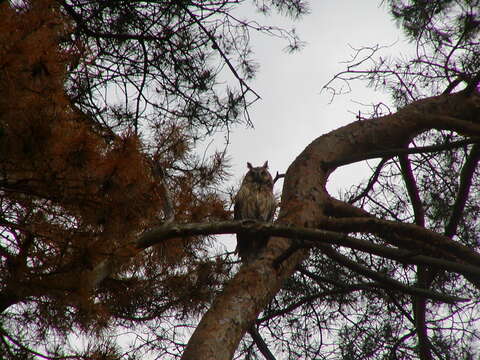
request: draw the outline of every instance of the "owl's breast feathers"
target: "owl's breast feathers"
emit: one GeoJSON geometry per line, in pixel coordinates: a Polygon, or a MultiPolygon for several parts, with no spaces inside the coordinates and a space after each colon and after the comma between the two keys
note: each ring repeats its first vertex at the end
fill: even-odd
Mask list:
{"type": "Polygon", "coordinates": [[[242,186],[235,198],[234,211],[234,219],[252,219],[260,221],[265,221],[267,222],[272,221],[276,205],[274,196],[272,191],[268,185],[258,184],[251,184],[254,186],[242,186]]]}
{"type": "MultiPolygon", "coordinates": [[[[271,184],[265,183],[261,184],[247,181],[243,183],[235,198],[234,211],[234,219],[249,219],[267,222],[271,222],[275,213],[276,203],[271,184]]],[[[268,236],[253,234],[255,233],[237,233],[237,252],[244,262],[255,256],[265,247],[268,240],[268,236]]]]}

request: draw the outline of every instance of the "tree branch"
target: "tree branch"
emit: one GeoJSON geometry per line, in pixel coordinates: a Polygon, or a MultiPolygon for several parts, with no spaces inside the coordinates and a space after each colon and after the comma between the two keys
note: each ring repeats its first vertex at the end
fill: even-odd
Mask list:
{"type": "Polygon", "coordinates": [[[327,168],[338,167],[366,160],[377,158],[383,158],[387,160],[393,157],[403,155],[425,153],[432,153],[447,150],[455,149],[466,145],[478,143],[480,138],[476,137],[472,137],[472,138],[461,140],[454,142],[422,147],[406,148],[398,148],[386,150],[374,151],[361,154],[356,154],[350,157],[336,161],[328,162],[324,164],[327,168]]]}
{"type": "Polygon", "coordinates": [[[451,237],[455,234],[466,204],[471,186],[474,173],[480,158],[480,148],[479,144],[475,144],[472,148],[465,162],[460,175],[460,182],[458,192],[453,206],[453,210],[448,222],[445,227],[445,236],[451,237]]]}
{"type": "Polygon", "coordinates": [[[407,154],[403,154],[399,156],[399,160],[402,172],[402,177],[403,177],[412,206],[416,225],[421,227],[425,227],[425,215],[424,210],[414,175],[411,167],[411,163],[408,158],[407,154]]]}
{"type": "Polygon", "coordinates": [[[461,301],[469,301],[470,299],[461,298],[442,294],[417,287],[408,286],[381,273],[371,270],[364,266],[359,264],[334,250],[328,245],[322,244],[320,247],[325,254],[333,260],[357,273],[369,278],[377,282],[379,287],[385,288],[389,290],[396,290],[411,295],[424,297],[443,302],[450,303],[461,301]]]}
{"type": "MultiPolygon", "coordinates": [[[[84,273],[84,283],[90,284],[91,288],[97,287],[103,280],[109,276],[120,263],[133,256],[142,250],[172,238],[178,238],[192,236],[228,234],[237,233],[241,231],[247,233],[249,232],[284,238],[296,239],[293,248],[291,246],[274,258],[271,266],[278,271],[282,271],[278,269],[301,248],[316,246],[323,243],[334,244],[366,252],[375,255],[392,259],[405,264],[427,265],[440,269],[457,273],[471,279],[480,278],[480,268],[474,265],[469,265],[459,261],[455,261],[423,255],[404,249],[388,247],[357,239],[338,232],[289,226],[269,223],[261,223],[250,220],[229,221],[210,223],[198,223],[182,224],[170,223],[151,230],[142,235],[138,240],[124,248],[118,249],[117,254],[113,254],[102,261],[91,271],[84,273]],[[290,253],[288,249],[293,249],[290,253]]],[[[68,277],[62,276],[61,281],[65,288],[75,288],[78,281],[74,280],[75,283],[67,284],[64,280],[68,277]]],[[[49,276],[47,282],[55,281],[54,276],[49,276]]],[[[5,308],[13,304],[7,301],[5,308]]],[[[472,250],[471,258],[477,256],[472,250]]],[[[351,221],[358,221],[358,218],[352,218],[351,221]]]]}
{"type": "Polygon", "coordinates": [[[72,6],[68,5],[65,1],[60,0],[56,0],[57,2],[75,22],[79,28],[81,28],[86,35],[96,38],[123,40],[154,41],[159,41],[168,39],[170,35],[162,37],[159,36],[141,35],[129,33],[112,33],[100,32],[94,31],[88,27],[81,15],[76,12],[75,11],[72,6]]]}
{"type": "Polygon", "coordinates": [[[413,224],[398,223],[393,221],[386,220],[373,217],[367,218],[346,218],[336,219],[330,218],[325,220],[324,226],[329,230],[344,232],[352,232],[373,233],[385,237],[387,241],[390,238],[384,234],[396,234],[395,239],[399,239],[398,236],[403,236],[400,240],[402,247],[409,247],[419,249],[423,247],[426,249],[434,250],[446,258],[452,260],[466,262],[474,266],[480,262],[480,255],[468,247],[452,240],[445,236],[413,224]]]}
{"type": "MultiPolygon", "coordinates": [[[[431,347],[431,343],[429,339],[426,323],[426,301],[425,297],[417,296],[413,296],[413,308],[415,323],[415,327],[418,340],[418,352],[421,360],[432,360],[431,347]]],[[[411,165],[407,155],[404,154],[399,156],[399,160],[402,174],[412,206],[416,225],[421,227],[425,227],[425,214],[411,165]]],[[[427,289],[431,286],[426,282],[427,270],[425,266],[417,266],[417,274],[416,287],[427,289]]]]}
{"type": "Polygon", "coordinates": [[[197,19],[196,15],[189,10],[187,6],[185,6],[184,9],[186,12],[212,42],[214,48],[217,50],[234,76],[239,82],[242,87],[246,87],[245,88],[242,93],[244,94],[249,91],[255,95],[259,99],[262,97],[252,89],[238,73],[235,68],[230,61],[219,45],[215,38],[212,34],[202,23],[202,22],[197,19]]]}
{"type": "Polygon", "coordinates": [[[267,345],[259,333],[255,326],[256,325],[252,325],[248,331],[253,340],[257,347],[263,355],[264,356],[266,360],[277,360],[274,356],[270,351],[267,345]]]}
{"type": "Polygon", "coordinates": [[[274,179],[273,180],[274,185],[278,180],[285,177],[285,174],[279,174],[279,172],[277,171],[274,179]]]}
{"type": "Polygon", "coordinates": [[[349,204],[353,204],[367,195],[377,181],[383,167],[390,158],[388,157],[384,157],[377,166],[374,172],[370,178],[368,183],[364,190],[358,195],[348,201],[349,204]]]}
{"type": "MultiPolygon", "coordinates": [[[[263,317],[258,319],[256,323],[267,321],[275,317],[287,314],[305,304],[310,303],[315,300],[324,298],[330,296],[345,294],[357,291],[373,291],[379,292],[379,289],[385,290],[389,290],[389,294],[392,292],[392,288],[388,288],[376,282],[375,283],[345,284],[337,285],[341,288],[306,296],[295,303],[293,303],[286,307],[275,312],[269,313],[263,317]]],[[[320,279],[316,279],[315,274],[298,270],[303,274],[307,274],[313,280],[322,285],[325,283],[320,279]]],[[[394,292],[398,290],[394,289],[394,292]]],[[[413,319],[411,319],[412,323],[413,319]]]]}
{"type": "MultiPolygon", "coordinates": [[[[282,201],[278,222],[285,225],[316,229],[330,223],[331,219],[327,215],[332,203],[331,198],[326,190],[327,181],[334,168],[324,165],[350,158],[353,153],[363,154],[401,147],[411,139],[421,133],[431,129],[442,129],[461,130],[467,136],[480,136],[479,94],[473,93],[469,95],[457,93],[456,94],[435,96],[417,101],[402,108],[397,113],[365,121],[358,121],[337,129],[315,139],[296,158],[286,172],[282,195],[282,201]],[[455,119],[454,123],[448,124],[448,119],[455,119]]],[[[222,293],[217,296],[211,307],[203,317],[192,335],[182,358],[192,360],[209,359],[226,360],[231,358],[241,339],[258,315],[281,288],[284,282],[295,270],[298,264],[308,256],[308,251],[300,250],[293,254],[276,269],[272,265],[275,260],[290,247],[291,241],[284,237],[272,237],[265,250],[255,261],[241,267],[236,276],[226,284],[222,293]]],[[[381,222],[374,218],[374,226],[365,221],[372,221],[367,218],[354,218],[354,227],[379,233],[396,231],[407,239],[424,237],[434,244],[436,249],[443,249],[445,257],[460,262],[465,260],[475,267],[480,261],[480,256],[469,249],[447,241],[440,235],[433,235],[424,229],[408,224],[399,224],[395,227],[388,222],[381,222]],[[364,223],[355,223],[356,219],[364,223]]],[[[335,230],[348,233],[348,223],[344,223],[335,230]]]]}
{"type": "Polygon", "coordinates": [[[257,222],[250,220],[243,220],[239,221],[229,221],[210,223],[168,224],[148,232],[136,241],[134,246],[138,249],[143,249],[154,245],[171,238],[201,235],[214,235],[244,232],[295,239],[299,246],[294,250],[298,250],[300,246],[316,246],[322,243],[334,244],[362,251],[396,260],[402,263],[408,264],[427,265],[466,275],[480,276],[480,267],[419,254],[409,250],[393,248],[375,244],[368,241],[357,239],[338,232],[316,229],[289,226],[278,224],[257,222]]]}

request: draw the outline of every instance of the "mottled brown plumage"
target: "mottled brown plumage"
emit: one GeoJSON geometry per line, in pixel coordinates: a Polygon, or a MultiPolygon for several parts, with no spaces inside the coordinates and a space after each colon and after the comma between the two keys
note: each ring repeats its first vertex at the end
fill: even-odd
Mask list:
{"type": "MultiPolygon", "coordinates": [[[[243,179],[242,184],[235,198],[234,211],[234,219],[238,220],[243,219],[251,219],[259,221],[270,222],[273,220],[276,204],[275,198],[273,192],[273,181],[272,177],[268,171],[268,161],[263,166],[257,167],[253,167],[249,162],[247,165],[249,170],[243,179]]],[[[249,233],[237,233],[237,246],[236,250],[243,262],[247,262],[257,255],[266,244],[268,240],[266,236],[249,233]]]]}

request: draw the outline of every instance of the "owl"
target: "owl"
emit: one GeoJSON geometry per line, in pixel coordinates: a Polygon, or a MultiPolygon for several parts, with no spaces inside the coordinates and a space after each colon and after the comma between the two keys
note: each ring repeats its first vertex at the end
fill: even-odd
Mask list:
{"type": "MultiPolygon", "coordinates": [[[[234,220],[249,219],[266,222],[272,222],[276,206],[276,201],[273,192],[273,180],[271,175],[268,170],[268,160],[263,166],[253,167],[251,163],[247,162],[248,171],[243,180],[240,188],[235,198],[234,209],[234,220]]],[[[243,262],[247,262],[255,256],[265,247],[268,240],[268,236],[243,233],[237,233],[237,246],[236,250],[243,262]]]]}

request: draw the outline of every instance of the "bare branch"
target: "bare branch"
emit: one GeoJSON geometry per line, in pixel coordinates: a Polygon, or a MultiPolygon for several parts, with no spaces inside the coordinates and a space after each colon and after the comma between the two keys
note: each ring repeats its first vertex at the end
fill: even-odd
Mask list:
{"type": "Polygon", "coordinates": [[[274,179],[273,180],[274,185],[278,180],[285,177],[285,174],[279,174],[278,170],[277,172],[274,179]]]}
{"type": "Polygon", "coordinates": [[[445,236],[426,229],[413,224],[404,224],[372,217],[370,218],[356,218],[334,219],[329,218],[325,223],[326,228],[333,231],[352,232],[374,233],[381,236],[387,234],[394,234],[397,236],[403,236],[400,240],[402,247],[412,247],[417,249],[426,248],[433,246],[435,250],[442,254],[448,259],[452,259],[464,261],[475,266],[480,262],[480,255],[473,251],[468,247],[456,242],[445,236]]]}
{"type": "Polygon", "coordinates": [[[330,162],[323,164],[328,168],[334,168],[365,160],[377,158],[384,158],[389,159],[396,156],[411,154],[427,153],[431,153],[458,148],[466,145],[478,143],[480,139],[476,137],[444,144],[421,147],[391,149],[383,151],[377,151],[360,154],[338,161],[330,162]]]}
{"type": "MultiPolygon", "coordinates": [[[[138,239],[135,244],[136,249],[143,249],[154,245],[171,238],[201,235],[211,235],[244,232],[260,233],[266,235],[295,239],[298,244],[295,251],[302,247],[317,246],[322,243],[335,244],[390,258],[406,264],[420,264],[432,266],[463,274],[475,276],[480,276],[480,268],[462,263],[423,255],[407,250],[383,246],[348,236],[343,233],[324,230],[297,227],[268,223],[264,223],[248,220],[230,221],[211,223],[168,224],[148,232],[138,239]]],[[[479,255],[470,250],[472,258],[479,255]]],[[[351,218],[352,221],[358,221],[358,218],[351,218]]],[[[405,225],[409,231],[408,224],[400,224],[405,225]]]]}
{"type": "MultiPolygon", "coordinates": [[[[281,316],[289,313],[302,306],[302,305],[309,304],[318,299],[323,299],[327,297],[337,295],[346,294],[358,291],[374,291],[378,292],[379,286],[374,283],[363,283],[358,284],[345,284],[339,285],[339,289],[332,290],[314,294],[306,296],[284,308],[273,312],[269,313],[263,317],[256,320],[257,324],[267,321],[275,317],[281,316]]],[[[311,278],[313,279],[323,285],[323,282],[317,279],[311,278]]],[[[307,272],[303,270],[299,270],[302,274],[306,274],[307,272]]],[[[315,275],[309,272],[308,271],[309,275],[315,275]]]]}
{"type": "MultiPolygon", "coordinates": [[[[412,206],[416,225],[423,227],[425,227],[425,212],[420,197],[419,192],[413,171],[411,167],[411,163],[407,155],[404,154],[399,156],[399,160],[402,172],[402,174],[412,206]]],[[[413,299],[413,306],[415,322],[415,326],[418,340],[419,349],[419,353],[421,360],[432,360],[431,350],[430,352],[431,344],[429,340],[426,322],[426,299],[423,297],[415,296],[413,299]]],[[[426,283],[426,275],[427,269],[423,266],[417,266],[417,275],[416,286],[427,289],[431,285],[426,283]]]]}
{"type": "Polygon", "coordinates": [[[410,162],[407,155],[403,154],[399,156],[399,158],[402,174],[411,202],[414,213],[415,223],[417,225],[423,227],[425,226],[425,214],[414,175],[411,166],[410,162]]]}
{"type": "Polygon", "coordinates": [[[184,7],[184,9],[191,18],[202,30],[208,37],[212,42],[213,46],[219,53],[227,65],[231,72],[239,82],[245,89],[243,89],[243,94],[249,91],[255,95],[257,100],[262,97],[252,89],[238,73],[235,68],[230,61],[219,45],[215,38],[211,33],[196,16],[196,15],[191,12],[188,7],[184,7]]]}
{"type": "Polygon", "coordinates": [[[370,178],[367,185],[363,191],[359,194],[353,198],[348,200],[348,204],[353,204],[358,201],[364,197],[370,192],[377,181],[383,167],[389,159],[390,158],[384,157],[377,166],[374,172],[370,178]]]}
{"type": "Polygon", "coordinates": [[[256,328],[253,324],[248,331],[253,340],[257,347],[263,355],[266,360],[276,360],[276,359],[269,349],[267,345],[256,328]]]}
{"type": "Polygon", "coordinates": [[[445,229],[445,236],[451,237],[455,234],[466,204],[472,182],[472,178],[477,166],[478,162],[480,159],[480,146],[476,143],[472,148],[462,169],[460,176],[460,183],[458,192],[453,206],[453,210],[445,229]]]}

